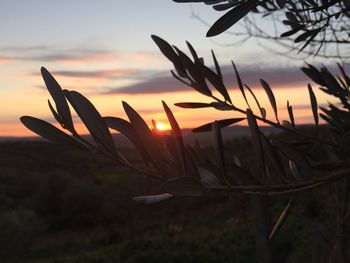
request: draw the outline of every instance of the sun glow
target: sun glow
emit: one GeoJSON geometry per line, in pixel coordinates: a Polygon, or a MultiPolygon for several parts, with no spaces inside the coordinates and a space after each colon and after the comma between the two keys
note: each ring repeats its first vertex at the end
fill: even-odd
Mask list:
{"type": "Polygon", "coordinates": [[[156,125],[157,130],[162,131],[166,130],[167,128],[166,124],[162,122],[157,122],[156,125]]]}

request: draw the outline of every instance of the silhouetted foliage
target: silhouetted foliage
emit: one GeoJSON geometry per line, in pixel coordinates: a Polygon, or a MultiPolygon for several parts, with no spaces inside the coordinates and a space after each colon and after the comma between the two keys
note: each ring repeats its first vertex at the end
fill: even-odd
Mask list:
{"type": "MultiPolygon", "coordinates": [[[[276,0],[278,1],[266,0],[261,1],[255,0],[219,0],[221,1],[173,0],[179,3],[202,2],[208,5],[212,5],[213,9],[220,12],[227,11],[224,15],[219,18],[210,28],[207,33],[208,38],[221,34],[241,20],[244,29],[231,32],[242,39],[237,43],[240,43],[250,38],[266,39],[278,43],[288,49],[292,50],[296,49],[310,55],[317,54],[326,57],[349,58],[349,51],[348,46],[349,42],[350,2],[347,0],[323,1],[319,0],[305,0],[301,1],[291,0],[276,0]],[[260,25],[254,18],[257,16],[269,21],[269,28],[260,25]]],[[[195,14],[192,15],[202,20],[195,14]]]]}

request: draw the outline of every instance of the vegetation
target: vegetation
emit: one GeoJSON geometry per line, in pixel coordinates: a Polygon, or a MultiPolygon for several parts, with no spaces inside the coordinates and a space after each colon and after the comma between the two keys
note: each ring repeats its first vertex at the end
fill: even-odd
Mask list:
{"type": "MultiPolygon", "coordinates": [[[[54,103],[48,102],[52,113],[62,129],[34,117],[24,116],[20,119],[26,127],[48,140],[61,144],[65,144],[106,158],[112,167],[126,167],[140,175],[141,179],[126,183],[128,187],[119,198],[128,223],[128,235],[132,250],[138,248],[148,254],[139,255],[123,249],[124,244],[117,242],[118,260],[123,260],[126,251],[129,262],[144,260],[173,262],[186,261],[220,262],[229,260],[243,262],[252,262],[252,246],[243,241],[252,239],[251,226],[255,226],[255,238],[256,260],[260,262],[274,262],[303,260],[309,261],[311,255],[301,252],[305,244],[292,232],[302,228],[306,241],[312,240],[312,247],[323,248],[322,253],[313,253],[313,262],[349,262],[348,252],[349,190],[349,113],[350,79],[342,65],[338,64],[340,75],[334,75],[325,66],[319,69],[308,64],[301,70],[325,92],[338,99],[339,103],[319,109],[312,85],[307,85],[310,98],[310,110],[313,114],[315,124],[310,128],[301,127],[294,121],[293,106],[286,102],[289,115],[289,120],[281,120],[273,91],[269,84],[261,78],[260,82],[269,99],[270,105],[262,105],[250,87],[244,84],[235,65],[232,61],[233,71],[246,108],[241,108],[236,105],[237,98],[231,98],[225,85],[220,66],[213,51],[212,55],[215,69],[209,68],[191,45],[187,43],[192,58],[175,46],[171,45],[158,36],[151,36],[154,41],[166,58],[170,60],[175,68],[170,73],[183,84],[212,99],[212,103],[190,102],[180,102],[175,105],[185,108],[198,108],[211,107],[221,111],[233,111],[234,118],[214,121],[197,128],[192,132],[212,132],[212,149],[205,149],[199,144],[185,145],[181,130],[170,108],[164,101],[163,106],[171,127],[169,134],[159,134],[155,129],[151,129],[138,113],[126,102],[122,102],[128,121],[117,117],[102,117],[92,103],[80,93],[63,89],[46,69],[42,68],[41,73],[54,103]],[[216,202],[214,208],[227,203],[236,205],[229,209],[236,212],[243,201],[245,210],[249,206],[250,213],[244,212],[234,220],[238,228],[226,224],[227,216],[223,221],[219,220],[220,226],[207,233],[200,227],[193,232],[199,244],[210,242],[205,248],[197,249],[192,239],[188,241],[185,233],[170,239],[149,236],[147,230],[140,238],[135,238],[135,227],[143,222],[132,222],[134,203],[128,197],[139,203],[159,205],[160,201],[200,196],[204,199],[227,197],[216,202]],[[222,128],[244,121],[248,123],[251,138],[246,141],[240,152],[224,144],[222,138],[222,128]],[[140,161],[131,160],[114,141],[109,129],[115,130],[126,136],[134,146],[140,157],[140,161]],[[316,235],[311,238],[311,232],[316,233],[325,228],[321,223],[315,223],[324,216],[335,230],[321,242],[316,242],[316,235]],[[90,133],[91,139],[79,135],[75,129],[69,105],[74,109],[90,133]],[[263,123],[283,131],[282,135],[270,137],[263,133],[259,126],[263,123]],[[288,225],[289,216],[293,209],[311,214],[309,220],[297,217],[288,225]],[[134,189],[137,184],[146,185],[153,190],[141,194],[134,189]],[[181,246],[194,252],[195,258],[185,256],[181,246]],[[277,234],[290,233],[280,241],[277,234]],[[166,250],[154,249],[162,245],[170,247],[166,250]],[[300,254],[289,253],[287,248],[292,248],[300,254]],[[327,125],[320,124],[320,116],[327,125]],[[271,107],[273,115],[268,112],[267,107],[271,107]],[[234,251],[240,255],[236,259],[234,251]],[[176,252],[172,248],[176,244],[176,252]]],[[[65,227],[104,225],[104,206],[110,199],[101,193],[102,186],[97,187],[87,183],[76,183],[67,177],[53,175],[41,186],[35,210],[45,218],[61,218],[65,227]]],[[[270,1],[230,1],[219,8],[233,8],[210,29],[209,36],[221,33],[259,5],[270,11],[270,1]]],[[[274,9],[286,7],[292,12],[324,12],[330,8],[342,8],[339,17],[347,15],[347,1],[333,1],[319,5],[315,2],[301,2],[302,9],[293,6],[294,1],[278,1],[274,9]]],[[[320,28],[309,28],[308,20],[292,32],[304,31],[297,39],[305,42],[302,49],[313,41],[331,25],[323,24],[323,19],[316,18],[311,24],[320,28]]],[[[197,219],[185,220],[183,225],[174,225],[171,231],[182,232],[183,227],[198,223],[197,209],[192,213],[197,219]]],[[[60,220],[51,226],[57,229],[62,225],[60,220]]],[[[74,262],[87,261],[85,254],[74,262]]],[[[210,205],[200,205],[196,207],[209,209],[210,205]]],[[[211,226],[208,219],[201,226],[211,226]]],[[[338,16],[329,12],[330,19],[338,16]]],[[[206,1],[210,3],[217,3],[222,1],[206,1]]],[[[138,209],[152,209],[139,206],[138,209]]]]}
{"type": "MultiPolygon", "coordinates": [[[[212,5],[214,10],[221,12],[229,10],[214,23],[207,32],[207,37],[212,37],[224,32],[240,21],[242,26],[239,29],[229,32],[239,38],[237,44],[239,45],[251,38],[263,40],[268,40],[273,43],[278,44],[286,50],[285,55],[294,50],[304,53],[306,56],[317,55],[328,58],[349,59],[349,34],[350,2],[347,0],[304,0],[300,1],[292,0],[264,0],[262,1],[254,0],[175,0],[173,1],[181,3],[194,2],[203,2],[208,5],[212,5]],[[268,29],[260,24],[256,18],[262,17],[268,24],[270,28],[268,29]]],[[[193,16],[205,23],[207,22],[193,12],[193,16]]]]}

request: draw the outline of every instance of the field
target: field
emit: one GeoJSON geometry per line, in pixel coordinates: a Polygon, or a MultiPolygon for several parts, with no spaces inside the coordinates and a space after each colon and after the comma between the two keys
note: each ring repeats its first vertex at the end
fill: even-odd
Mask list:
{"type": "MultiPolygon", "coordinates": [[[[123,167],[119,167],[100,156],[41,141],[23,141],[21,142],[1,142],[0,149],[0,256],[3,262],[30,262],[34,263],[53,262],[209,262],[256,262],[255,252],[254,228],[250,215],[248,198],[239,194],[213,193],[197,198],[175,198],[165,202],[148,206],[136,203],[130,198],[137,195],[161,193],[160,186],[155,182],[151,182],[123,167]]],[[[332,237],[333,200],[328,199],[328,191],[333,191],[332,186],[299,195],[291,213],[277,237],[275,247],[280,262],[310,262],[311,257],[329,252],[329,241],[332,237]]],[[[237,152],[249,151],[248,139],[240,138],[225,144],[237,152]]],[[[282,210],[287,198],[274,199],[274,218],[282,210]]],[[[122,152],[136,164],[139,160],[133,149],[127,148],[122,152]]]]}

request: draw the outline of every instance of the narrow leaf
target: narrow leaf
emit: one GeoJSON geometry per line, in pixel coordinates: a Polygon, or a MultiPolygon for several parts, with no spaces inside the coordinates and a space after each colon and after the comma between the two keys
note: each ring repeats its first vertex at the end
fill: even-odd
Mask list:
{"type": "Polygon", "coordinates": [[[228,166],[230,171],[230,177],[228,177],[232,183],[232,184],[237,185],[260,185],[261,183],[254,175],[248,172],[248,171],[234,163],[230,163],[228,166]]]}
{"type": "Polygon", "coordinates": [[[260,136],[264,152],[266,153],[267,158],[273,166],[275,169],[276,173],[272,174],[276,176],[272,177],[274,184],[275,182],[279,183],[281,182],[281,178],[285,176],[284,167],[283,169],[283,164],[280,159],[275,148],[267,137],[261,132],[260,131],[260,136]]]}
{"type": "Polygon", "coordinates": [[[248,123],[251,133],[253,147],[255,154],[257,162],[257,171],[261,172],[263,176],[264,179],[265,177],[265,163],[264,154],[261,141],[260,132],[260,131],[255,118],[252,111],[249,109],[247,109],[247,115],[248,123]]]}
{"type": "Polygon", "coordinates": [[[347,86],[350,87],[350,78],[345,72],[344,67],[341,66],[340,63],[337,63],[338,67],[342,74],[342,76],[344,80],[345,81],[347,86]]]}
{"type": "Polygon", "coordinates": [[[167,192],[173,195],[178,196],[200,196],[204,194],[205,193],[205,189],[201,184],[199,180],[194,177],[178,177],[180,178],[171,179],[166,182],[163,186],[163,189],[167,192]]]}
{"type": "Polygon", "coordinates": [[[274,226],[269,236],[270,241],[278,232],[281,228],[287,217],[289,212],[292,200],[292,198],[290,198],[287,204],[278,218],[275,225],[274,226]]]}
{"type": "Polygon", "coordinates": [[[59,124],[63,123],[63,121],[61,117],[57,112],[53,106],[52,105],[50,101],[51,100],[48,100],[48,104],[49,108],[53,115],[55,119],[59,124]]]}
{"type": "Polygon", "coordinates": [[[130,121],[138,135],[152,161],[155,166],[163,175],[167,175],[168,170],[165,164],[161,149],[159,142],[154,136],[146,123],[138,113],[127,103],[123,101],[123,107],[130,121]]]}
{"type": "Polygon", "coordinates": [[[137,202],[144,204],[153,204],[161,202],[169,199],[173,197],[174,196],[168,193],[163,193],[165,194],[153,195],[145,196],[141,196],[133,197],[132,199],[137,202]]]}
{"type": "Polygon", "coordinates": [[[164,101],[162,101],[163,107],[168,119],[171,126],[173,135],[175,136],[176,140],[179,150],[179,157],[183,166],[184,170],[187,176],[187,168],[185,154],[185,148],[182,136],[181,130],[171,110],[168,106],[164,101]]]}
{"type": "Polygon", "coordinates": [[[321,73],[315,67],[311,65],[306,63],[308,67],[303,67],[301,68],[304,73],[311,79],[318,84],[322,86],[326,86],[326,82],[325,82],[323,77],[321,73]]]}
{"type": "Polygon", "coordinates": [[[184,53],[176,47],[174,47],[177,52],[182,63],[191,76],[193,80],[193,82],[191,86],[196,90],[204,95],[209,96],[212,94],[207,85],[204,78],[201,73],[199,69],[197,67],[195,63],[193,63],[191,59],[184,53]]]}
{"type": "Polygon", "coordinates": [[[187,41],[186,42],[186,43],[190,51],[195,62],[198,62],[199,60],[199,58],[195,50],[191,44],[187,41]]]}
{"type": "Polygon", "coordinates": [[[214,121],[212,125],[212,132],[213,144],[216,157],[224,179],[226,184],[228,184],[227,177],[227,173],[226,169],[224,152],[223,145],[222,137],[221,132],[219,125],[217,121],[214,121]]]}
{"type": "Polygon", "coordinates": [[[242,95],[248,107],[249,109],[250,107],[250,106],[245,93],[243,84],[237,69],[235,64],[232,60],[231,62],[234,69],[238,85],[242,95]]]}
{"type": "Polygon", "coordinates": [[[86,149],[86,147],[70,136],[57,128],[51,124],[45,121],[29,116],[22,116],[20,119],[23,125],[33,132],[50,141],[55,143],[72,145],[81,149],[86,149]]]}
{"type": "Polygon", "coordinates": [[[216,70],[217,74],[223,84],[223,78],[220,67],[214,52],[215,51],[211,50],[212,55],[216,70]]]}
{"type": "Polygon", "coordinates": [[[248,85],[245,85],[245,86],[253,97],[260,111],[261,117],[265,119],[266,117],[266,110],[260,106],[260,104],[257,98],[251,89],[248,85]]]}
{"type": "Polygon", "coordinates": [[[316,97],[314,93],[310,84],[308,84],[308,88],[311,104],[313,115],[316,126],[318,126],[319,121],[318,110],[318,106],[316,97]]]}
{"type": "Polygon", "coordinates": [[[191,102],[184,102],[182,103],[177,103],[173,104],[175,105],[182,108],[204,108],[213,107],[213,105],[209,103],[205,103],[191,102]]]}
{"type": "Polygon", "coordinates": [[[155,35],[151,35],[151,37],[155,43],[156,43],[160,50],[166,58],[168,58],[174,65],[180,76],[182,76],[186,75],[185,73],[185,69],[183,68],[182,63],[180,59],[176,53],[173,48],[168,42],[161,38],[155,35]]]}
{"type": "Polygon", "coordinates": [[[113,139],[109,131],[106,123],[100,114],[89,100],[81,94],[75,91],[69,91],[65,90],[65,94],[67,98],[80,118],[83,122],[98,145],[102,146],[108,153],[115,154],[117,151],[113,139]]]}
{"type": "Polygon", "coordinates": [[[133,144],[139,152],[146,163],[150,161],[150,158],[148,154],[145,149],[145,148],[136,131],[131,123],[123,119],[115,117],[103,117],[108,127],[119,132],[128,138],[133,144]]]}
{"type": "Polygon", "coordinates": [[[271,105],[274,111],[276,119],[279,123],[277,112],[277,107],[275,98],[273,93],[268,83],[262,79],[260,79],[260,81],[269,99],[271,105]]]}
{"type": "Polygon", "coordinates": [[[260,3],[256,0],[248,0],[248,1],[234,8],[229,11],[215,22],[211,27],[205,36],[210,37],[215,36],[220,34],[225,31],[236,23],[242,18],[245,16],[260,3]]]}
{"type": "Polygon", "coordinates": [[[287,108],[291,124],[293,128],[295,127],[295,123],[293,111],[293,107],[289,104],[289,101],[287,101],[287,108]]]}
{"type": "Polygon", "coordinates": [[[41,69],[41,73],[44,80],[46,86],[49,92],[55,103],[57,111],[56,111],[60,118],[62,127],[72,132],[74,131],[74,128],[70,110],[68,104],[64,95],[61,87],[55,79],[46,68],[42,67],[41,69]]]}
{"type": "Polygon", "coordinates": [[[213,86],[224,98],[224,99],[232,104],[231,99],[224,84],[218,75],[212,70],[208,67],[203,64],[197,64],[197,65],[199,69],[205,77],[213,86]]]}
{"type": "Polygon", "coordinates": [[[206,169],[201,167],[198,168],[201,180],[202,183],[207,186],[221,186],[222,184],[218,178],[213,173],[206,169]]]}
{"type": "MultiPolygon", "coordinates": [[[[223,128],[239,122],[245,119],[246,118],[231,118],[229,119],[225,119],[217,121],[218,124],[220,128],[223,128]]],[[[212,127],[213,123],[211,122],[196,128],[192,129],[192,132],[207,132],[212,130],[212,127]]]]}

